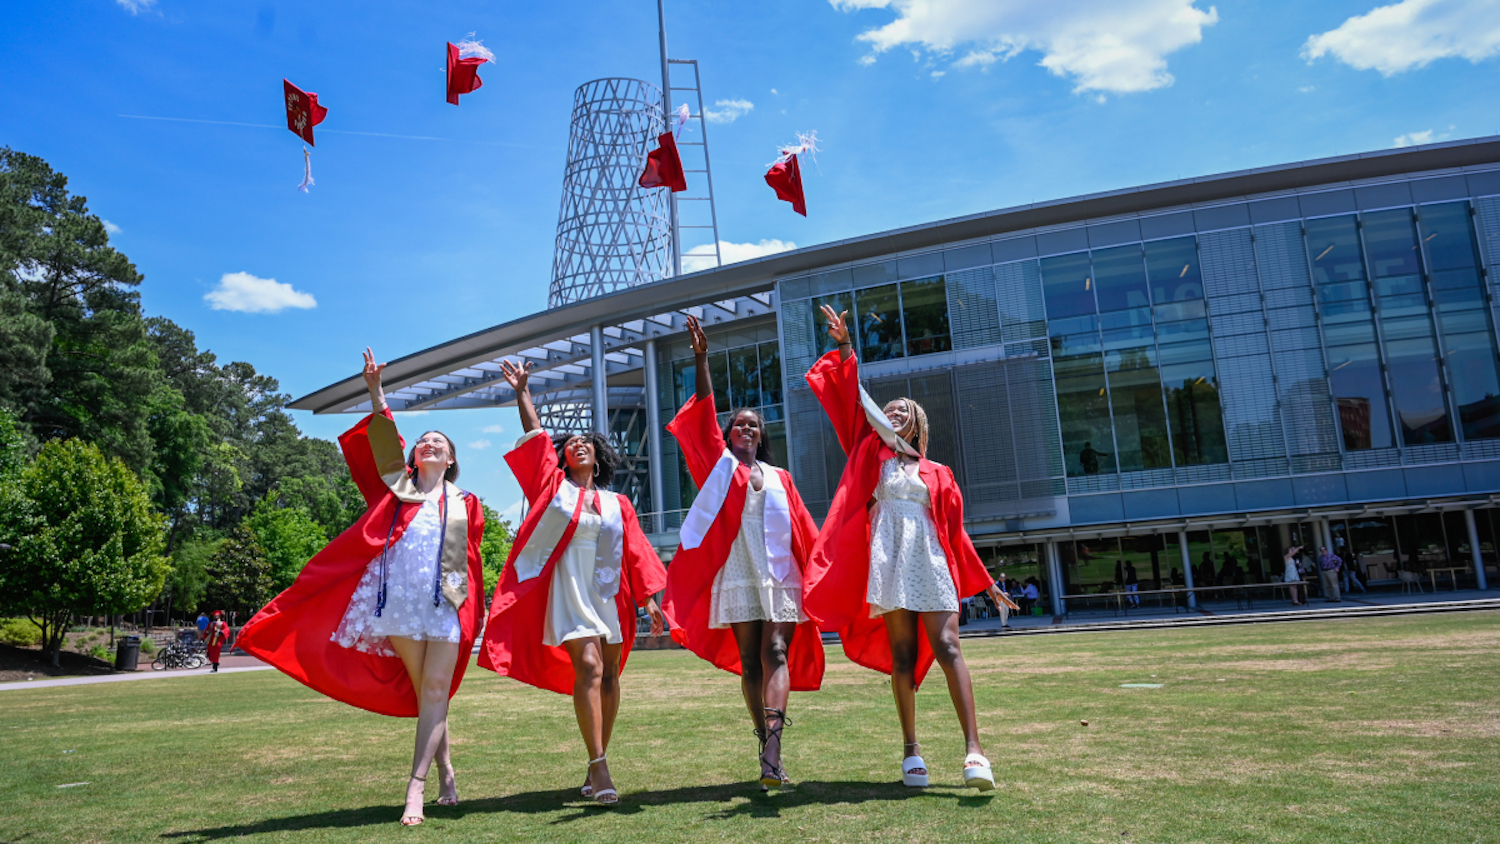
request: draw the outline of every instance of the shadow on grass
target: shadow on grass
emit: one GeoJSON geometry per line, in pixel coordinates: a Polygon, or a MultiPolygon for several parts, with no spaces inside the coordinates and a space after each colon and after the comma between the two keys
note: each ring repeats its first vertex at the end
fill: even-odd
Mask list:
{"type": "MultiPolygon", "coordinates": [[[[987,806],[992,794],[979,795],[967,789],[938,787],[919,790],[892,783],[808,781],[765,795],[755,783],[716,784],[655,791],[628,793],[611,809],[582,798],[576,789],[520,793],[503,797],[466,800],[458,807],[425,806],[428,823],[480,815],[510,813],[539,815],[565,812],[550,823],[556,825],[609,814],[637,815],[649,808],[699,803],[728,804],[702,816],[705,821],[776,817],[786,810],[816,805],[852,805],[875,801],[892,802],[916,799],[949,799],[962,808],[987,806]]],[[[396,826],[401,807],[389,804],[266,819],[256,822],[203,829],[164,833],[159,837],[194,842],[213,841],[265,833],[371,826],[396,826]]]]}

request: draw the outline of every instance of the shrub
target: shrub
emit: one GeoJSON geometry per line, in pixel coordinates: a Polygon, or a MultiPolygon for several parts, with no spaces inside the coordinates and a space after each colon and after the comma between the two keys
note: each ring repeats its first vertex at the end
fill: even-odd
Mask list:
{"type": "Polygon", "coordinates": [[[103,643],[94,645],[88,652],[88,655],[100,661],[107,662],[111,662],[111,655],[109,650],[103,643]]]}
{"type": "Polygon", "coordinates": [[[27,618],[9,618],[0,620],[0,644],[5,644],[23,647],[32,647],[40,644],[42,640],[42,631],[34,622],[27,618]]]}
{"type": "Polygon", "coordinates": [[[141,639],[140,652],[144,655],[151,655],[155,654],[157,647],[155,641],[147,636],[141,639]]]}

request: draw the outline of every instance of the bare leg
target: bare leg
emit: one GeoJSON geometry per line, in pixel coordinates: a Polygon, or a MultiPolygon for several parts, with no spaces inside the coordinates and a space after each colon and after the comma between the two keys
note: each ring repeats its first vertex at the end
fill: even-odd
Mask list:
{"type": "Polygon", "coordinates": [[[619,683],[621,658],[623,654],[623,643],[615,644],[603,643],[601,638],[603,662],[603,671],[601,679],[602,727],[603,744],[601,754],[608,751],[621,700],[619,683]]]}
{"type": "Polygon", "coordinates": [[[790,684],[788,664],[789,649],[796,630],[796,624],[791,622],[770,623],[765,621],[762,625],[759,659],[764,686],[760,693],[764,708],[762,725],[767,738],[766,750],[762,762],[764,776],[767,766],[785,782],[785,773],[782,769],[781,754],[782,743],[781,734],[789,698],[790,684]],[[782,713],[778,715],[770,710],[782,713]]]}
{"type": "Polygon", "coordinates": [[[766,623],[762,621],[751,621],[731,624],[730,628],[735,638],[742,668],[741,677],[742,693],[757,736],[764,736],[765,720],[764,707],[768,705],[763,697],[762,631],[766,623]]]}
{"type": "MultiPolygon", "coordinates": [[[[421,641],[392,636],[390,641],[411,678],[419,699],[419,713],[411,776],[408,786],[403,824],[413,825],[422,821],[423,786],[432,761],[442,748],[443,763],[451,775],[451,766],[447,752],[449,693],[459,650],[458,643],[421,641]]],[[[456,785],[453,793],[456,799],[456,785]]]]}
{"type": "Polygon", "coordinates": [[[957,618],[957,612],[928,612],[920,614],[922,625],[937,662],[944,672],[952,701],[956,710],[964,736],[967,754],[983,754],[978,733],[971,677],[960,648],[957,618]]]}
{"type": "Polygon", "coordinates": [[[575,676],[573,698],[576,718],[591,762],[588,781],[593,785],[595,793],[613,787],[607,764],[602,758],[605,754],[605,722],[602,689],[605,665],[602,643],[598,636],[568,640],[562,644],[572,660],[575,676]]]}
{"type": "MultiPolygon", "coordinates": [[[[919,754],[915,723],[915,685],[914,678],[918,649],[919,622],[917,614],[906,610],[897,609],[886,613],[883,617],[891,647],[893,666],[891,682],[904,742],[903,757],[919,754]]],[[[927,774],[926,769],[912,769],[913,774],[927,774]]]]}

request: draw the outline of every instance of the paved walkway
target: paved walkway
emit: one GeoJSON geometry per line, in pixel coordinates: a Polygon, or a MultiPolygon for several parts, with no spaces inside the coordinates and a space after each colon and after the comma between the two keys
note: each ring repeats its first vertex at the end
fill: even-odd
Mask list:
{"type": "MultiPolygon", "coordinates": [[[[105,675],[29,680],[0,683],[0,692],[11,690],[123,682],[152,679],[162,679],[178,677],[197,677],[212,673],[209,667],[197,669],[181,669],[156,671],[151,668],[150,661],[143,656],[137,671],[105,675]]],[[[221,660],[219,674],[268,670],[272,667],[249,655],[226,655],[221,660]]]]}

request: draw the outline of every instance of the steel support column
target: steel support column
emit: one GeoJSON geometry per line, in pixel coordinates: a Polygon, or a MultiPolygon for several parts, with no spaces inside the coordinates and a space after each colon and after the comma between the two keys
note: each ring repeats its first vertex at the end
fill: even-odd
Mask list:
{"type": "Polygon", "coordinates": [[[1473,510],[1467,509],[1463,511],[1468,538],[1471,550],[1471,559],[1474,569],[1477,589],[1487,591],[1488,587],[1482,552],[1479,541],[1476,521],[1473,510]]]}
{"type": "Polygon", "coordinates": [[[1064,586],[1060,563],[1055,540],[1047,540],[1044,545],[1047,563],[1049,582],[1049,590],[1053,615],[1060,616],[1065,614],[1065,603],[1062,597],[1064,586]]]}
{"type": "Polygon", "coordinates": [[[652,509],[655,513],[651,518],[650,529],[654,532],[665,531],[665,513],[663,470],[663,460],[656,344],[655,339],[647,339],[644,345],[644,359],[643,368],[646,397],[646,408],[649,452],[648,459],[650,489],[652,509]]]}
{"type": "MultiPolygon", "coordinates": [[[[1184,586],[1190,590],[1194,588],[1194,571],[1187,531],[1179,531],[1178,534],[1180,554],[1183,566],[1184,586]]],[[[1196,592],[1189,591],[1187,597],[1187,605],[1190,610],[1197,609],[1196,592]]]]}
{"type": "Polygon", "coordinates": [[[605,358],[603,328],[597,325],[590,328],[592,396],[594,431],[607,436],[609,433],[609,416],[606,363],[605,358]]]}

